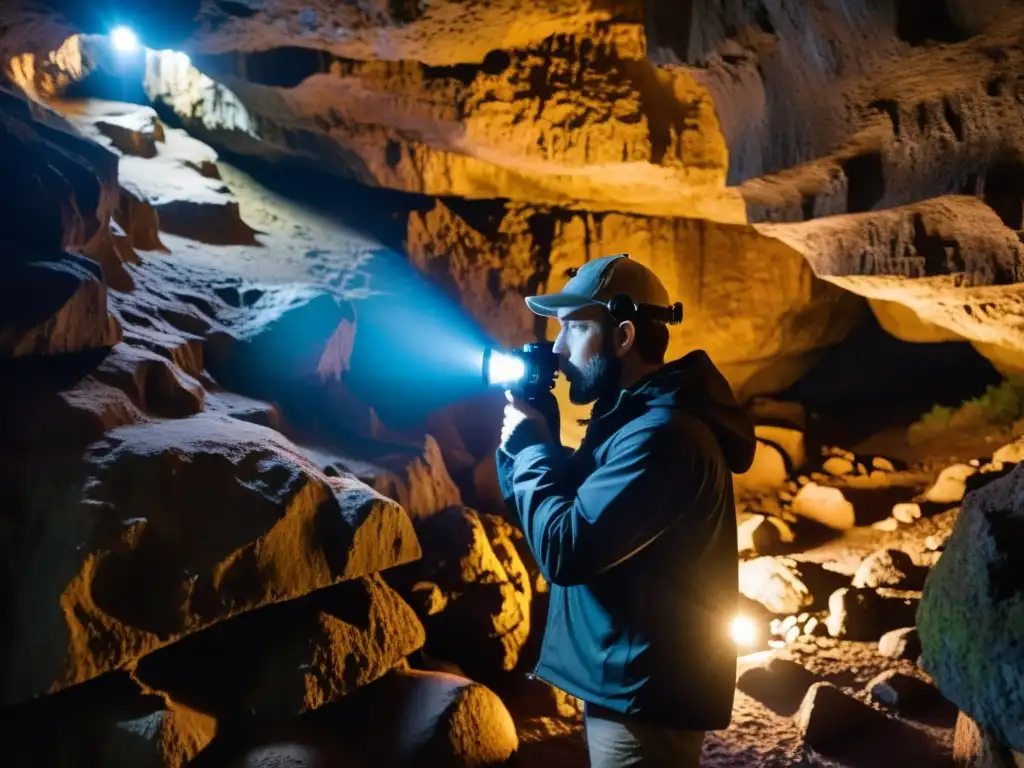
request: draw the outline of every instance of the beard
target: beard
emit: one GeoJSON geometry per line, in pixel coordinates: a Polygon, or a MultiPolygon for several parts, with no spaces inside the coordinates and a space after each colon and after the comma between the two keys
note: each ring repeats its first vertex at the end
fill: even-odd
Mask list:
{"type": "Polygon", "coordinates": [[[617,393],[621,378],[622,362],[610,349],[605,348],[582,368],[574,368],[566,374],[570,384],[569,399],[573,404],[582,405],[591,403],[606,395],[617,393]]]}

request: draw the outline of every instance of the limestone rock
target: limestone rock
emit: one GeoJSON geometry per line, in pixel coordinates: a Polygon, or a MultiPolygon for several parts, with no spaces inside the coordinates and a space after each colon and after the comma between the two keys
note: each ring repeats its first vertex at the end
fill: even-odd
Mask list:
{"type": "Polygon", "coordinates": [[[426,518],[447,508],[461,504],[461,494],[449,474],[437,443],[431,435],[424,435],[421,444],[403,444],[366,440],[351,443],[347,448],[360,458],[330,457],[327,471],[332,471],[336,468],[354,475],[381,494],[398,502],[415,519],[426,518]]]}
{"type": "Polygon", "coordinates": [[[121,326],[107,310],[107,291],[100,268],[88,259],[70,254],[57,254],[53,257],[0,266],[0,358],[14,358],[36,355],[64,354],[113,346],[121,340],[121,326]]]}
{"type": "Polygon", "coordinates": [[[85,134],[116,149],[121,155],[130,155],[147,159],[155,158],[158,154],[157,144],[165,141],[164,127],[152,108],[133,104],[103,101],[98,99],[75,101],[64,105],[71,121],[85,134]]]}
{"type": "Polygon", "coordinates": [[[967,464],[955,464],[942,470],[932,486],[924,493],[924,499],[939,504],[955,505],[963,500],[966,490],[966,483],[969,478],[977,473],[977,469],[967,464]]]}
{"type": "Polygon", "coordinates": [[[218,624],[149,655],[139,662],[135,676],[149,684],[218,717],[254,717],[285,721],[328,704],[383,676],[406,656],[424,645],[424,629],[412,609],[376,575],[350,580],[297,599],[265,607],[218,624]]]}
{"type": "Polygon", "coordinates": [[[764,664],[753,666],[742,671],[737,680],[737,688],[744,693],[758,700],[774,711],[785,716],[795,715],[810,687],[817,681],[817,677],[806,668],[793,660],[773,657],[764,664]]]}
{"type": "Polygon", "coordinates": [[[881,655],[891,658],[901,658],[915,660],[921,656],[921,642],[915,627],[907,627],[886,632],[879,640],[878,649],[881,655]]]}
{"type": "Polygon", "coordinates": [[[737,535],[739,552],[752,551],[758,554],[770,554],[784,544],[791,544],[795,538],[792,530],[784,520],[772,516],[758,515],[753,515],[738,525],[737,535]]]}
{"type": "Polygon", "coordinates": [[[1024,538],[1024,497],[1021,493],[1024,468],[1018,464],[1010,474],[970,494],[963,505],[942,556],[926,583],[917,623],[923,648],[923,665],[943,695],[995,736],[999,743],[1018,751],[1024,750],[1024,657],[1019,650],[1020,618],[1024,609],[1024,594],[1019,576],[1020,545],[1024,538]]]}
{"type": "Polygon", "coordinates": [[[806,459],[806,451],[804,441],[804,432],[796,428],[767,424],[755,424],[755,433],[758,439],[773,445],[782,451],[787,460],[788,466],[791,472],[799,471],[806,459]]]}
{"type": "Polygon", "coordinates": [[[873,700],[886,706],[908,713],[932,700],[938,699],[938,692],[929,684],[920,678],[916,677],[894,670],[887,670],[874,678],[865,685],[865,689],[869,692],[873,700]]]}
{"type": "Polygon", "coordinates": [[[504,765],[519,745],[514,721],[499,697],[489,688],[458,675],[414,670],[395,670],[349,697],[314,714],[318,729],[358,746],[365,764],[386,766],[427,765],[443,768],[462,768],[504,765]],[[365,723],[373,723],[374,727],[368,730],[365,723]]]}
{"type": "Polygon", "coordinates": [[[745,596],[760,603],[771,612],[779,614],[793,614],[812,604],[813,596],[805,584],[800,580],[795,562],[788,559],[766,556],[743,562],[739,565],[739,590],[745,596]]]}
{"type": "Polygon", "coordinates": [[[29,103],[0,87],[0,156],[4,157],[5,182],[0,192],[0,230],[5,242],[30,248],[24,252],[32,259],[40,252],[47,253],[80,249],[104,229],[117,203],[118,160],[115,154],[76,133],[74,129],[46,107],[29,103]],[[38,114],[45,122],[35,119],[38,114]]]}
{"type": "Polygon", "coordinates": [[[825,682],[815,682],[809,689],[795,717],[797,725],[807,744],[816,750],[827,750],[835,741],[848,738],[850,734],[868,730],[883,717],[874,710],[842,692],[832,684],[825,682]]]}
{"type": "Polygon", "coordinates": [[[792,503],[792,510],[797,515],[815,521],[835,530],[845,530],[853,527],[856,521],[854,507],[844,496],[840,488],[824,486],[812,481],[805,484],[798,492],[792,503]]]}
{"type": "Polygon", "coordinates": [[[876,641],[888,631],[912,624],[919,600],[912,597],[904,596],[883,596],[873,589],[852,587],[838,589],[829,597],[829,615],[826,622],[829,633],[832,637],[841,637],[849,640],[876,641]]]}
{"type": "Polygon", "coordinates": [[[6,525],[8,589],[20,598],[9,604],[3,623],[26,629],[6,638],[0,702],[11,703],[80,683],[232,615],[299,596],[341,580],[363,576],[416,558],[421,553],[409,518],[402,509],[351,477],[327,478],[277,432],[221,415],[201,413],[190,418],[119,428],[91,447],[81,467],[61,473],[21,473],[15,487],[14,516],[6,525]]]}
{"type": "Polygon", "coordinates": [[[785,484],[788,478],[788,470],[785,458],[781,450],[772,444],[758,439],[756,445],[754,457],[751,467],[745,472],[735,476],[735,484],[741,496],[745,492],[765,492],[777,490],[785,484]]]}
{"type": "Polygon", "coordinates": [[[46,697],[6,711],[0,725],[0,734],[4,739],[5,763],[14,766],[29,765],[51,768],[68,765],[101,765],[113,768],[185,768],[214,739],[218,723],[211,717],[173,700],[164,693],[141,687],[125,674],[114,672],[56,697],[46,697]]]}
{"type": "Polygon", "coordinates": [[[1015,361],[1024,349],[1024,337],[1017,329],[1018,306],[1013,293],[1005,290],[1006,285],[1018,282],[1024,271],[1024,245],[987,204],[974,198],[957,196],[937,199],[884,211],[819,219],[799,224],[758,225],[759,232],[779,239],[805,255],[819,277],[868,299],[883,329],[908,341],[919,340],[918,328],[931,329],[948,339],[967,339],[1000,370],[1008,375],[1017,373],[1015,361]],[[901,308],[897,315],[889,309],[901,308]]]}
{"type": "Polygon", "coordinates": [[[384,575],[402,594],[419,581],[426,580],[438,585],[448,598],[443,611],[420,616],[427,631],[427,649],[444,660],[453,662],[477,679],[486,680],[516,667],[522,648],[530,633],[530,584],[514,545],[495,522],[486,527],[476,511],[463,507],[453,507],[414,523],[423,551],[422,560],[384,575]]]}
{"type": "Polygon", "coordinates": [[[367,184],[435,196],[494,198],[496,194],[525,202],[698,216],[723,221],[743,220],[742,200],[724,187],[725,155],[712,103],[690,72],[659,72],[644,60],[638,25],[600,24],[583,37],[553,34],[519,49],[497,48],[483,62],[436,71],[413,59],[382,67],[376,61],[355,61],[327,56],[310,56],[298,77],[284,84],[237,66],[239,60],[229,56],[203,57],[200,72],[189,59],[170,51],[148,51],[144,85],[148,96],[172,109],[191,129],[237,152],[305,158],[318,155],[331,171],[367,184]]]}
{"type": "Polygon", "coordinates": [[[1014,768],[1024,765],[1024,758],[1000,744],[996,738],[983,728],[968,715],[961,711],[958,716],[955,726],[953,746],[953,757],[955,765],[967,768],[1014,768]]]}
{"type": "Polygon", "coordinates": [[[901,550],[888,549],[874,552],[862,561],[853,577],[852,586],[856,588],[865,587],[873,588],[888,587],[910,590],[917,590],[923,587],[928,569],[915,565],[911,557],[901,550]]]}

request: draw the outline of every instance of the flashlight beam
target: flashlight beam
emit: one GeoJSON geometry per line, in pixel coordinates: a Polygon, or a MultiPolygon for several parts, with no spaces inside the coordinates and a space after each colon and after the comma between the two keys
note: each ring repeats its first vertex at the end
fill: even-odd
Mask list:
{"type": "Polygon", "coordinates": [[[110,36],[113,47],[118,51],[124,53],[130,53],[139,49],[139,42],[135,33],[129,28],[123,25],[115,27],[111,32],[110,36]]]}

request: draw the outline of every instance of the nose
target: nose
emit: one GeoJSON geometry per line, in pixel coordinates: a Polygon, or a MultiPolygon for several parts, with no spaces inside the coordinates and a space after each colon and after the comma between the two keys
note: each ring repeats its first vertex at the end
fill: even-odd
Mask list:
{"type": "Polygon", "coordinates": [[[564,330],[560,330],[554,343],[553,350],[554,353],[560,356],[568,356],[569,352],[565,340],[565,335],[564,330]]]}

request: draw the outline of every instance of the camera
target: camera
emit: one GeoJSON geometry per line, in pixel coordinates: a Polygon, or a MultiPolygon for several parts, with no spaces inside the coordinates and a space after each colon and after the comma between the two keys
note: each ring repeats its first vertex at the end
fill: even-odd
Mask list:
{"type": "Polygon", "coordinates": [[[526,344],[520,349],[513,350],[485,349],[482,370],[483,379],[486,386],[503,386],[521,398],[530,400],[545,392],[553,389],[559,366],[557,355],[553,352],[554,342],[538,342],[526,344]]]}

